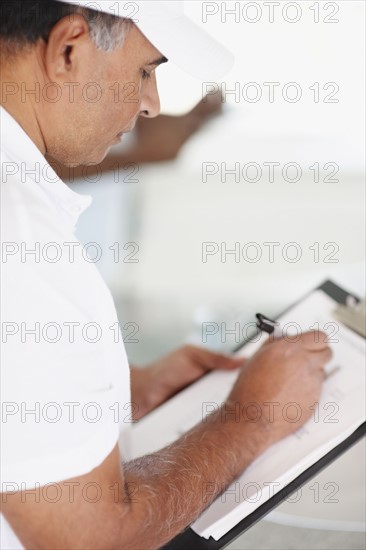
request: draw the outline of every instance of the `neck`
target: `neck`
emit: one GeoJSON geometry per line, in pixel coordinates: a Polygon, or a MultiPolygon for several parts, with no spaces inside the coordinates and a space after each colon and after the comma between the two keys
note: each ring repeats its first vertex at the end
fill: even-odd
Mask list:
{"type": "Polygon", "coordinates": [[[1,93],[0,104],[20,125],[41,152],[44,155],[46,151],[46,146],[39,122],[38,112],[42,105],[42,77],[38,78],[38,71],[35,64],[34,53],[24,53],[22,50],[17,56],[4,59],[5,55],[1,54],[2,67],[0,78],[1,93]],[[33,58],[33,62],[29,63],[31,55],[33,58]],[[29,70],[29,67],[36,69],[37,70],[29,70]]]}

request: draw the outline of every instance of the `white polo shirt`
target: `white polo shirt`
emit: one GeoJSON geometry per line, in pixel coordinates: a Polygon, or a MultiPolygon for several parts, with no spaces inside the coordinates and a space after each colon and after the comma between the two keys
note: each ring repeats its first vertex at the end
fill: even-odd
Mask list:
{"type": "MultiPolygon", "coordinates": [[[[131,425],[129,368],[113,300],[95,265],[95,261],[75,237],[74,230],[80,215],[91,203],[91,197],[75,193],[62,182],[26,133],[5,109],[1,108],[1,245],[2,297],[1,314],[2,344],[1,389],[1,493],[38,488],[46,490],[46,484],[54,484],[45,498],[56,498],[61,488],[57,482],[84,474],[101,464],[118,442],[121,431],[131,425]]],[[[0,515],[1,525],[1,548],[9,550],[23,547],[4,517],[0,515]]]]}

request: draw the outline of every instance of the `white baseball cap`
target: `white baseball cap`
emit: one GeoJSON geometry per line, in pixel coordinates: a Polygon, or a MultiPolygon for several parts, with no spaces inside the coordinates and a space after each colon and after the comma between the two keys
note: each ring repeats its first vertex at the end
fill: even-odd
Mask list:
{"type": "Polygon", "coordinates": [[[109,0],[60,0],[65,3],[74,4],[87,8],[126,18],[131,19],[150,42],[167,58],[181,69],[193,76],[202,80],[217,80],[223,77],[233,66],[234,60],[233,54],[184,14],[184,0],[147,0],[141,1],[109,0]]]}

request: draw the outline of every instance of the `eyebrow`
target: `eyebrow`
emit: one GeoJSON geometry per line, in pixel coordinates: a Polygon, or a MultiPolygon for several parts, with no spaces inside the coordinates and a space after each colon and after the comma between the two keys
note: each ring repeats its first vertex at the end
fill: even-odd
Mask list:
{"type": "Polygon", "coordinates": [[[163,56],[147,64],[150,66],[151,65],[155,65],[157,66],[161,64],[169,62],[168,61],[168,59],[164,56],[163,56]]]}

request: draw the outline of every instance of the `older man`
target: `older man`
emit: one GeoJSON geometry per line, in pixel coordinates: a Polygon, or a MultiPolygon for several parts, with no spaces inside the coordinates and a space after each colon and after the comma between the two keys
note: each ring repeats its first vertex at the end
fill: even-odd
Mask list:
{"type": "Polygon", "coordinates": [[[112,299],[93,264],[89,262],[73,232],[82,211],[90,204],[90,198],[74,193],[57,176],[43,155],[69,166],[101,162],[111,145],[133,128],[139,116],[154,117],[160,112],[155,69],[169,58],[194,74],[214,78],[228,63],[229,55],[180,13],[181,2],[93,2],[94,11],[80,6],[83,2],[62,3],[52,0],[2,1],[1,35],[2,213],[3,260],[2,471],[1,548],[86,549],[159,548],[191,523],[210,502],[202,497],[203,484],[213,480],[219,492],[270,445],[299,428],[311,415],[310,407],[320,394],[324,365],[331,355],[323,334],[305,333],[295,344],[280,340],[266,343],[244,366],[224,406],[166,449],[130,462],[124,457],[130,419],[139,418],[211,369],[240,367],[242,361],[188,346],[142,370],[129,369],[112,299]],[[298,402],[303,412],[298,422],[286,422],[280,414],[269,415],[270,408],[264,406],[260,423],[231,412],[254,400],[257,404],[298,402]]]}

